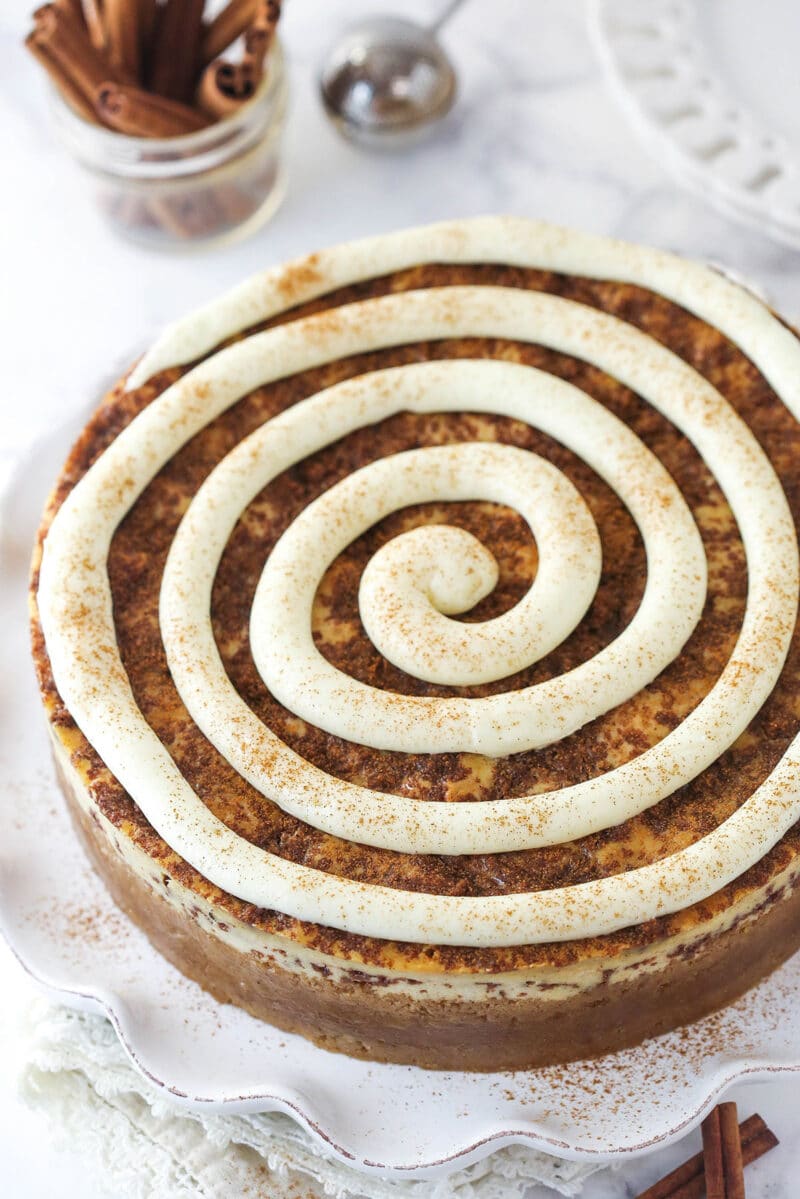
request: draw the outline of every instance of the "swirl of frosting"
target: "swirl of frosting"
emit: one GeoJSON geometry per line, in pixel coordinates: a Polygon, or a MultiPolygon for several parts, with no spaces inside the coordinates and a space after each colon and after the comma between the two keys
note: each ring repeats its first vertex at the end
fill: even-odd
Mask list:
{"type": "MultiPolygon", "coordinates": [[[[288,409],[246,438],[211,472],[189,505],[171,548],[160,595],[162,636],[179,696],[209,740],[245,778],[288,812],[338,836],[409,853],[490,853],[572,840],[640,813],[706,769],[746,728],[776,684],[790,643],[798,602],[798,546],[785,495],[759,444],[719,393],[680,358],[618,318],[551,295],[498,287],[452,287],[380,297],[255,333],[215,353],[167,389],[120,434],[68,496],[53,521],[44,549],[38,600],[56,685],[82,730],[161,836],[212,882],[249,902],[362,935],[460,945],[511,945],[597,935],[688,906],[735,878],[761,857],[800,816],[800,741],[794,741],[772,774],[726,821],[696,843],[651,865],[577,886],[519,895],[441,897],[345,880],[268,854],[224,826],[199,799],[140,713],[119,657],[105,560],[114,529],[153,476],[194,433],[242,396],[266,382],[354,354],[424,339],[478,336],[532,341],[591,362],[640,394],[690,439],[715,475],[739,524],[749,572],[746,612],[733,654],[712,690],[679,726],[635,760],[605,774],[561,790],[482,803],[443,804],[387,795],[334,778],[298,756],[259,721],[229,682],[209,622],[211,586],[226,541],[251,498],[276,474],[345,434],[397,411],[489,411],[525,420],[571,448],[620,495],[641,530],[649,571],[642,605],[617,641],[560,679],[479,700],[367,694],[321,659],[310,636],[310,601],[325,564],[376,518],[421,496],[494,498],[522,512],[540,543],[542,562],[531,589],[488,645],[485,664],[469,644],[461,657],[445,646],[454,629],[481,629],[447,619],[492,586],[495,572],[488,550],[470,542],[464,560],[476,569],[475,587],[460,591],[447,580],[465,540],[456,530],[440,530],[423,553],[409,534],[377,556],[362,582],[361,606],[373,639],[423,677],[502,677],[574,627],[591,601],[599,566],[593,521],[567,481],[535,456],[504,446],[463,445],[401,454],[398,495],[388,495],[388,458],[344,480],[301,513],[268,558],[252,611],[251,642],[256,663],[279,698],[332,732],[388,747],[506,753],[556,740],[640,689],[678,654],[700,618],[706,592],[705,560],[695,523],[670,476],[634,434],[587,394],[539,371],[501,361],[428,362],[352,378],[288,409]],[[392,611],[397,601],[411,624],[395,629],[392,611]],[[574,527],[560,545],[557,531],[567,512],[574,527]]],[[[317,257],[297,302],[341,285],[424,261],[503,262],[633,281],[688,307],[736,342],[800,417],[800,349],[794,337],[752,296],[716,273],[666,255],[523,222],[480,219],[335,249],[317,257]]],[[[203,354],[232,333],[278,312],[287,300],[280,272],[259,278],[164,336],[134,374],[138,382],[153,370],[203,354]]]]}
{"type": "MultiPolygon", "coordinates": [[[[439,684],[466,685],[502,679],[519,668],[518,663],[535,661],[549,651],[549,642],[542,639],[544,620],[541,614],[527,622],[509,614],[466,627],[445,617],[467,612],[492,592],[500,575],[495,557],[476,537],[458,526],[434,525],[407,531],[383,545],[367,563],[359,587],[359,613],[368,636],[383,656],[409,675],[439,684]]],[[[600,568],[600,547],[595,525],[587,523],[587,532],[596,547],[597,576],[600,568]]]]}
{"type": "MultiPolygon", "coordinates": [[[[329,504],[348,514],[341,539],[355,528],[357,536],[382,515],[424,498],[440,500],[483,498],[514,505],[526,517],[539,549],[541,567],[524,598],[511,611],[471,626],[445,617],[469,610],[497,584],[498,566],[489,550],[466,531],[445,524],[409,531],[386,544],[365,567],[359,592],[360,617],[372,642],[397,666],[418,678],[455,687],[501,679],[538,661],[563,641],[583,618],[599,584],[602,551],[594,519],[573,484],[545,459],[510,446],[476,444],[440,446],[384,458],[338,484],[303,512],[284,535],[283,552],[297,562],[329,522],[329,504]]],[[[263,610],[280,604],[284,582],[271,557],[265,568],[253,609],[253,622],[263,610]]]]}
{"type": "MultiPolygon", "coordinates": [[[[294,713],[332,733],[376,748],[428,753],[470,751],[496,756],[552,743],[636,693],[675,657],[698,621],[705,597],[705,560],[697,529],[678,491],[642,451],[645,478],[629,475],[618,483],[625,498],[639,485],[638,512],[653,567],[641,611],[613,645],[560,679],[482,699],[411,697],[382,692],[341,674],[318,652],[311,635],[311,607],[322,573],[352,539],[391,512],[416,502],[482,498],[515,507],[523,513],[541,546],[540,569],[528,593],[516,607],[473,640],[472,626],[459,626],[466,653],[487,653],[487,677],[500,677],[529,665],[562,641],[585,614],[600,576],[600,545],[593,521],[573,486],[548,463],[513,447],[472,444],[411,451],[368,465],[324,493],[293,522],[271,553],[252,603],[251,646],[254,660],[272,694],[294,713]],[[492,637],[515,626],[512,657],[502,641],[493,646],[492,637]]],[[[489,409],[518,412],[509,396],[532,388],[526,369],[466,361],[412,369],[411,396],[403,385],[405,371],[392,374],[391,409],[414,406],[418,411],[465,406],[465,384],[474,370],[501,399],[483,403],[489,409]]],[[[199,499],[206,507],[193,526],[208,535],[211,511],[238,468],[235,460],[222,464],[199,499]]],[[[165,580],[165,589],[195,556],[187,534],[177,536],[165,580]]],[[[445,683],[461,682],[439,644],[427,642],[421,651],[440,660],[445,683]]],[[[587,434],[606,429],[599,405],[579,403],[587,434]]],[[[618,422],[603,447],[635,442],[618,422]]],[[[344,388],[344,400],[325,395],[349,421],[351,389],[344,388]]],[[[311,414],[299,405],[285,415],[287,424],[307,421],[311,414]]],[[[370,419],[387,414],[387,403],[370,402],[370,419]]],[[[253,436],[265,451],[272,422],[253,436]]],[[[254,495],[265,483],[260,470],[250,480],[254,495]]],[[[183,605],[166,602],[178,620],[183,605]]],[[[195,720],[207,723],[202,711],[194,709],[195,720]]],[[[259,458],[265,468],[271,456],[266,451],[259,458]]],[[[450,621],[451,641],[460,636],[450,621]]],[[[168,657],[175,638],[166,636],[168,657]]]]}
{"type": "MultiPolygon", "coordinates": [[[[284,534],[268,560],[254,598],[251,623],[251,645],[254,659],[270,691],[290,710],[340,736],[382,748],[419,752],[467,749],[492,753],[506,752],[509,745],[553,740],[564,727],[563,711],[548,724],[543,703],[539,717],[532,688],[485,700],[408,699],[363,685],[337,671],[317,650],[311,636],[311,607],[323,571],[354,538],[388,514],[415,502],[482,499],[514,506],[524,515],[540,547],[540,570],[526,595],[512,611],[483,625],[465,625],[444,619],[431,605],[428,595],[417,590],[409,608],[375,604],[375,577],[368,575],[359,599],[368,631],[371,614],[391,630],[414,675],[416,660],[423,659],[423,673],[447,684],[482,682],[521,670],[554,648],[576,627],[590,605],[600,576],[601,548],[594,521],[575,488],[556,468],[536,455],[508,446],[475,443],[414,450],[382,459],[353,473],[306,508],[284,534]],[[526,730],[511,733],[511,725],[527,711],[526,730]]],[[[400,538],[389,553],[395,560],[407,544],[426,544],[426,535],[400,538]]],[[[426,546],[428,569],[434,553],[442,549],[441,534],[426,546]]],[[[444,559],[451,575],[464,574],[462,559],[444,559]]],[[[457,389],[438,387],[435,402],[457,389]]],[[[468,371],[454,364],[455,383],[468,371]]]]}

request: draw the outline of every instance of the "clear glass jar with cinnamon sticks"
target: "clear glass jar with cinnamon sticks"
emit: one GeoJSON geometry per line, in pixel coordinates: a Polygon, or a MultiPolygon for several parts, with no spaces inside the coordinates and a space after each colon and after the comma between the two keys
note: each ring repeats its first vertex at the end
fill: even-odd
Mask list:
{"type": "Polygon", "coordinates": [[[281,9],[277,0],[231,0],[214,21],[203,17],[204,0],[152,0],[155,19],[148,34],[142,21],[142,0],[107,0],[101,10],[86,0],[57,0],[34,13],[35,27],[27,44],[51,76],[53,116],[63,141],[86,172],[102,212],[120,234],[155,248],[188,248],[216,243],[246,234],[273,214],[285,192],[280,150],[286,110],[287,86],[283,58],[274,28],[281,9]],[[90,13],[102,13],[106,23],[93,28],[90,13]],[[132,22],[110,20],[114,11],[121,18],[136,16],[132,22]],[[193,8],[194,20],[187,24],[187,8],[193,8]]]}
{"type": "Polygon", "coordinates": [[[175,248],[206,245],[246,234],[273,215],[283,197],[285,184],[279,154],[286,107],[286,85],[280,45],[275,41],[264,76],[255,96],[222,120],[191,133],[163,138],[128,136],[85,121],[55,90],[52,97],[57,126],[66,145],[91,177],[94,195],[106,219],[124,236],[154,247],[175,248]]]}

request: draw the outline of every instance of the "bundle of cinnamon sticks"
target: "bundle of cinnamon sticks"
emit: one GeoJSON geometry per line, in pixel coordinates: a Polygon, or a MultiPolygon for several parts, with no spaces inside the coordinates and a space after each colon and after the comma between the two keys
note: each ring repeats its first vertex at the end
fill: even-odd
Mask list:
{"type": "Polygon", "coordinates": [[[744,1167],[778,1146],[778,1139],[757,1113],[739,1124],[736,1103],[727,1102],[717,1105],[702,1123],[703,1150],[640,1194],[636,1199],[704,1199],[745,1199],[744,1167]]]}
{"type": "Polygon", "coordinates": [[[27,47],[45,69],[67,102],[86,120],[135,137],[171,137],[191,133],[229,115],[256,93],[281,11],[281,0],[232,0],[212,19],[205,18],[205,0],[54,0],[34,12],[34,28],[26,40],[27,47]],[[237,45],[241,48],[235,60],[221,56],[237,45]]]}

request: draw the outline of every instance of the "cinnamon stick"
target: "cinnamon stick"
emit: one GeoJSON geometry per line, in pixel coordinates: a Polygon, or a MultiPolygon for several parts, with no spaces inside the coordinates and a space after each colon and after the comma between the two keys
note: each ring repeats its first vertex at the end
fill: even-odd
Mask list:
{"type": "Polygon", "coordinates": [[[93,106],[94,94],[99,85],[114,76],[114,72],[92,45],[87,32],[62,10],[51,3],[37,10],[34,15],[35,27],[28,41],[29,49],[37,48],[40,61],[45,57],[55,63],[62,76],[69,79],[74,94],[80,93],[86,103],[93,106]]]}
{"type": "Polygon", "coordinates": [[[100,7],[100,0],[82,0],[82,6],[85,23],[88,31],[90,40],[95,49],[102,51],[106,46],[106,32],[100,7]]]}
{"type": "Polygon", "coordinates": [[[705,1180],[707,1199],[726,1199],[722,1144],[719,1109],[715,1107],[701,1124],[702,1134],[705,1180]]]}
{"type": "Polygon", "coordinates": [[[68,104],[85,120],[95,123],[99,123],[93,106],[86,98],[83,92],[57,60],[53,58],[49,50],[41,44],[33,31],[26,39],[25,44],[27,48],[43,67],[68,104]]]}
{"type": "Polygon", "coordinates": [[[742,1149],[736,1103],[726,1102],[718,1105],[726,1199],[745,1199],[745,1191],[743,1171],[742,1149]]]}
{"type": "Polygon", "coordinates": [[[217,201],[228,225],[234,227],[254,214],[260,205],[261,197],[255,198],[247,193],[242,187],[232,184],[217,186],[216,193],[217,201]]]}
{"type": "Polygon", "coordinates": [[[244,61],[251,71],[256,83],[261,79],[265,59],[273,40],[277,23],[281,13],[281,0],[258,0],[255,18],[245,34],[245,44],[244,61]]]}
{"type": "Polygon", "coordinates": [[[208,26],[202,20],[204,0],[52,0],[34,12],[34,29],[25,42],[71,107],[86,119],[134,136],[170,137],[192,132],[229,115],[254,95],[262,76],[264,59],[272,42],[281,9],[281,0],[231,0],[208,26]],[[206,63],[205,56],[244,35],[243,61],[232,64],[215,56],[206,63]]]}
{"type": "Polygon", "coordinates": [[[98,196],[99,203],[109,221],[126,233],[131,231],[140,232],[156,229],[159,225],[149,210],[147,197],[140,194],[131,194],[124,192],[108,194],[101,192],[98,196]]]}
{"type": "Polygon", "coordinates": [[[206,67],[201,78],[196,97],[197,106],[210,117],[215,120],[228,116],[235,111],[255,93],[256,83],[247,63],[231,63],[221,59],[217,59],[206,67]]]}
{"type": "Polygon", "coordinates": [[[95,96],[95,108],[102,121],[119,132],[138,137],[156,137],[165,138],[183,135],[201,129],[209,123],[204,115],[186,105],[152,94],[131,86],[105,82],[97,90],[95,96]]]}
{"type": "Polygon", "coordinates": [[[161,226],[176,238],[187,240],[199,237],[209,237],[220,231],[225,226],[225,215],[219,205],[215,191],[209,188],[196,193],[151,198],[149,207],[161,226]]]}
{"type": "Polygon", "coordinates": [[[70,18],[80,27],[85,24],[81,0],[53,0],[54,5],[63,12],[70,18]]]}
{"type": "Polygon", "coordinates": [[[161,95],[179,101],[189,102],[195,90],[194,86],[200,58],[200,41],[204,0],[167,0],[159,16],[157,36],[154,46],[148,88],[161,95]]]}
{"type": "MultiPolygon", "coordinates": [[[[704,1156],[702,1152],[695,1155],[640,1194],[636,1199],[702,1199],[706,1192],[704,1165],[704,1156]]],[[[778,1139],[768,1127],[761,1116],[755,1114],[738,1126],[743,1167],[748,1165],[778,1145],[778,1139]]]]}
{"type": "Polygon", "coordinates": [[[133,80],[140,79],[140,38],[138,0],[104,0],[102,13],[107,41],[107,49],[109,61],[118,68],[121,74],[133,80]]]}
{"type": "Polygon", "coordinates": [[[142,82],[148,78],[150,72],[152,56],[159,15],[161,10],[157,0],[138,0],[139,18],[139,77],[142,82]]]}
{"type": "Polygon", "coordinates": [[[255,18],[259,0],[229,0],[228,4],[210,23],[205,29],[201,43],[200,58],[203,68],[209,64],[242,35],[255,18]]]}
{"type": "Polygon", "coordinates": [[[269,42],[273,37],[277,23],[280,17],[282,5],[281,0],[257,0],[255,13],[251,24],[245,35],[246,43],[261,40],[269,42]]]}

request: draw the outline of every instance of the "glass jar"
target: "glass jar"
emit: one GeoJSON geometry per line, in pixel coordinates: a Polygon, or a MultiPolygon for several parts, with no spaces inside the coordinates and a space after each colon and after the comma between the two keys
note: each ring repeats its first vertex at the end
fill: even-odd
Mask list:
{"type": "Polygon", "coordinates": [[[56,123],[64,143],[91,178],[95,198],[106,219],[118,233],[148,247],[172,249],[203,247],[247,235],[276,212],[286,190],[280,155],[288,91],[281,47],[276,41],[265,65],[265,73],[257,92],[233,114],[194,133],[170,138],[144,138],[128,136],[85,121],[55,90],[53,96],[56,123]]]}

